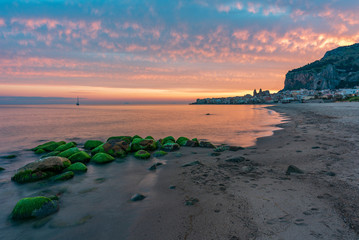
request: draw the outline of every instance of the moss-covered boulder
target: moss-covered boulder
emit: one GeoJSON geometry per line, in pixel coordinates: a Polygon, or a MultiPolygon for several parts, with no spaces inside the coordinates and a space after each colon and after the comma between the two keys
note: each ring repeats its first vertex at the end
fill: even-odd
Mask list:
{"type": "Polygon", "coordinates": [[[210,142],[206,141],[202,141],[199,143],[199,147],[206,148],[217,148],[210,142]]]}
{"type": "Polygon", "coordinates": [[[43,158],[44,158],[52,156],[56,156],[62,152],[59,151],[54,151],[50,152],[40,157],[43,158]]]}
{"type": "Polygon", "coordinates": [[[126,156],[129,151],[131,150],[130,146],[128,142],[124,140],[113,138],[107,142],[101,145],[100,145],[91,151],[91,155],[94,155],[98,153],[105,153],[109,154],[114,157],[118,157],[122,158],[126,156]]]}
{"type": "Polygon", "coordinates": [[[164,151],[160,150],[161,151],[157,151],[153,153],[153,156],[156,157],[161,157],[167,155],[168,153],[164,151]]]}
{"type": "Polygon", "coordinates": [[[84,145],[84,148],[88,150],[91,150],[101,145],[102,143],[103,145],[103,142],[98,140],[87,140],[84,145]]]}
{"type": "Polygon", "coordinates": [[[47,152],[43,149],[37,149],[36,151],[35,149],[35,154],[42,154],[47,152]]]}
{"type": "Polygon", "coordinates": [[[137,151],[134,155],[136,158],[141,159],[146,159],[150,158],[151,154],[150,156],[150,153],[145,150],[141,150],[137,151]]]}
{"type": "Polygon", "coordinates": [[[78,163],[76,162],[86,163],[90,161],[91,157],[89,154],[83,151],[82,151],[75,153],[68,158],[71,162],[72,163],[78,163]]]}
{"type": "Polygon", "coordinates": [[[99,153],[95,154],[91,159],[91,163],[92,162],[99,164],[102,164],[111,162],[115,160],[115,158],[110,155],[106,153],[99,153]]]}
{"type": "Polygon", "coordinates": [[[145,137],[145,139],[150,139],[155,140],[152,136],[149,136],[145,137]]]}
{"type": "Polygon", "coordinates": [[[70,171],[68,171],[57,175],[50,178],[50,180],[55,182],[60,181],[65,181],[70,179],[74,177],[74,172],[70,171]]]}
{"type": "Polygon", "coordinates": [[[127,142],[129,145],[132,141],[132,137],[130,136],[114,136],[109,138],[108,138],[106,142],[108,142],[112,140],[123,141],[127,142]]]}
{"type": "Polygon", "coordinates": [[[17,220],[24,220],[34,218],[38,218],[45,217],[58,211],[59,207],[58,206],[58,201],[51,200],[51,199],[46,197],[40,196],[36,197],[24,198],[17,202],[11,214],[12,219],[17,220]]]}
{"type": "Polygon", "coordinates": [[[135,138],[139,138],[141,139],[143,138],[138,135],[133,136],[131,139],[131,143],[135,138]]]}
{"type": "Polygon", "coordinates": [[[86,172],[87,170],[86,164],[85,166],[84,164],[80,162],[77,162],[71,165],[63,171],[65,171],[65,172],[69,171],[76,172],[86,172]]]}
{"type": "Polygon", "coordinates": [[[77,146],[78,145],[74,142],[69,142],[56,148],[54,151],[57,151],[62,152],[66,150],[77,146]]]}
{"type": "Polygon", "coordinates": [[[188,140],[184,146],[193,147],[199,147],[199,142],[197,138],[193,138],[192,140],[188,140]]]}
{"type": "Polygon", "coordinates": [[[176,143],[170,142],[165,143],[164,145],[162,145],[161,149],[168,152],[175,151],[180,149],[180,145],[176,143]]]}
{"type": "Polygon", "coordinates": [[[49,152],[53,151],[58,147],[67,143],[63,141],[57,142],[52,141],[39,145],[36,147],[32,149],[30,149],[38,153],[41,151],[37,151],[41,149],[45,152],[49,152]]]}
{"type": "Polygon", "coordinates": [[[91,150],[91,155],[93,156],[98,153],[103,152],[104,152],[104,150],[103,145],[105,144],[102,144],[100,145],[95,148],[91,150]]]}
{"type": "Polygon", "coordinates": [[[143,150],[152,151],[157,149],[157,142],[152,139],[148,139],[136,138],[132,141],[131,145],[131,149],[134,153],[136,151],[143,150]]]}
{"type": "Polygon", "coordinates": [[[189,139],[186,137],[179,137],[176,142],[177,143],[181,146],[185,146],[187,142],[189,139]]]}
{"type": "Polygon", "coordinates": [[[66,158],[55,156],[44,158],[38,161],[30,163],[19,169],[18,169],[16,173],[11,179],[16,182],[21,183],[31,182],[40,180],[48,178],[55,175],[71,165],[71,162],[66,158]]]}
{"type": "Polygon", "coordinates": [[[172,136],[168,136],[166,137],[161,140],[161,144],[163,145],[167,143],[175,143],[176,141],[174,137],[172,136]]]}
{"type": "Polygon", "coordinates": [[[59,154],[58,155],[58,156],[68,158],[72,155],[78,152],[80,152],[80,151],[77,147],[73,147],[73,148],[68,149],[64,151],[59,154]]]}

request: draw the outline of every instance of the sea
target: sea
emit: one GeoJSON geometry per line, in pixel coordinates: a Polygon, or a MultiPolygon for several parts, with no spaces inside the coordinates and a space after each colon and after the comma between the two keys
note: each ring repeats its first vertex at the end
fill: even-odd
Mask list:
{"type": "Polygon", "coordinates": [[[36,161],[39,157],[29,149],[47,141],[75,141],[81,147],[86,140],[93,139],[105,141],[108,137],[126,135],[152,136],[156,139],[172,136],[176,138],[183,136],[212,142],[214,144],[226,144],[234,146],[249,147],[254,146],[258,138],[272,135],[274,131],[280,129],[275,125],[288,121],[286,117],[261,105],[79,105],[0,105],[0,163],[5,170],[0,172],[0,239],[67,239],[69,235],[85,237],[92,239],[103,239],[107,236],[117,236],[120,231],[124,240],[126,236],[126,232],[133,219],[136,218],[139,206],[135,204],[129,204],[129,199],[134,192],[150,192],[155,183],[158,172],[153,173],[147,170],[145,161],[118,161],[102,166],[88,165],[88,172],[61,184],[55,184],[44,181],[20,185],[10,181],[17,169],[32,161],[36,161]],[[12,222],[9,217],[16,202],[22,198],[59,192],[63,193],[60,206],[60,211],[54,215],[41,220],[33,220],[25,222],[12,222]],[[114,228],[105,224],[112,221],[118,221],[118,227],[114,228]],[[9,159],[1,158],[14,153],[17,158],[9,159]]]}

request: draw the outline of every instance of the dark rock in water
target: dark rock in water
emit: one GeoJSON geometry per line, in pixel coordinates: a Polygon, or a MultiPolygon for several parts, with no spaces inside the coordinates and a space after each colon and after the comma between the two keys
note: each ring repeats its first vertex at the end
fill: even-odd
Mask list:
{"type": "Polygon", "coordinates": [[[84,145],[84,148],[88,150],[91,150],[101,145],[102,143],[103,145],[103,142],[98,140],[87,140],[84,145]]]}
{"type": "Polygon", "coordinates": [[[214,152],[209,155],[211,156],[220,156],[222,154],[219,152],[214,152]]]}
{"type": "Polygon", "coordinates": [[[194,205],[199,202],[199,199],[197,198],[190,198],[186,200],[185,201],[185,205],[188,206],[194,205]]]}
{"type": "Polygon", "coordinates": [[[165,143],[163,146],[162,144],[162,148],[161,146],[162,150],[167,151],[169,152],[178,150],[180,149],[180,145],[176,143],[169,142],[165,143]]]}
{"type": "Polygon", "coordinates": [[[336,176],[336,173],[329,171],[331,172],[326,172],[326,175],[331,176],[336,176]]]}
{"type": "Polygon", "coordinates": [[[17,156],[12,154],[12,155],[1,156],[0,158],[7,159],[12,159],[17,157],[17,156]]]}
{"type": "Polygon", "coordinates": [[[0,167],[0,171],[6,170],[4,168],[0,167]]]}
{"type": "Polygon", "coordinates": [[[171,190],[176,189],[176,186],[175,185],[171,185],[170,184],[169,189],[173,189],[171,190]]]}
{"type": "Polygon", "coordinates": [[[141,194],[137,193],[138,194],[134,194],[131,198],[131,201],[140,201],[146,198],[147,197],[141,194]]]}
{"type": "Polygon", "coordinates": [[[304,172],[304,171],[293,165],[289,165],[291,166],[288,166],[286,173],[286,175],[290,175],[292,173],[303,174],[304,172]]]}
{"type": "Polygon", "coordinates": [[[200,141],[199,143],[199,147],[206,148],[215,148],[215,147],[212,143],[205,141],[200,141]]]}
{"type": "Polygon", "coordinates": [[[129,145],[132,142],[133,138],[137,138],[135,137],[141,138],[140,136],[136,135],[136,136],[132,138],[131,136],[115,136],[108,138],[106,142],[109,142],[111,140],[124,141],[128,143],[129,145]]]}
{"type": "Polygon", "coordinates": [[[17,220],[23,220],[33,218],[40,218],[45,217],[58,211],[58,202],[54,201],[49,198],[41,196],[37,197],[35,197],[25,198],[21,199],[15,206],[13,210],[11,215],[12,219],[17,220]]]}
{"type": "Polygon", "coordinates": [[[16,182],[21,183],[31,182],[41,180],[52,176],[60,172],[71,165],[71,162],[66,158],[55,156],[44,158],[38,161],[30,163],[21,168],[17,170],[17,172],[11,179],[16,182]]]}
{"type": "Polygon", "coordinates": [[[202,165],[202,163],[198,161],[195,161],[182,165],[182,167],[186,167],[198,165],[202,165]]]}
{"type": "Polygon", "coordinates": [[[175,143],[176,141],[174,137],[172,136],[168,136],[160,140],[161,144],[163,145],[167,143],[175,143]]]}
{"type": "Polygon", "coordinates": [[[229,146],[220,146],[216,148],[212,151],[217,152],[223,152],[229,149],[229,146]]]}
{"type": "Polygon", "coordinates": [[[150,170],[156,170],[158,166],[164,165],[162,164],[164,163],[158,162],[154,164],[149,168],[147,169],[150,170]]]}
{"type": "Polygon", "coordinates": [[[229,146],[228,150],[231,151],[235,151],[242,150],[245,148],[238,146],[229,146]]]}
{"type": "Polygon", "coordinates": [[[227,162],[238,163],[242,162],[246,160],[245,158],[240,156],[241,157],[236,157],[224,160],[227,162]]]}
{"type": "Polygon", "coordinates": [[[146,159],[150,158],[151,154],[150,156],[150,153],[145,150],[138,150],[134,155],[136,158],[141,159],[146,159]]]}
{"type": "Polygon", "coordinates": [[[70,171],[67,171],[67,172],[51,177],[50,180],[55,182],[60,181],[65,181],[70,179],[74,177],[74,172],[70,171]]]}
{"type": "Polygon", "coordinates": [[[157,151],[153,153],[153,156],[156,157],[161,157],[167,155],[168,153],[164,151],[160,150],[161,151],[157,151]]]}
{"type": "Polygon", "coordinates": [[[317,146],[313,146],[312,149],[319,149],[321,147],[317,146]]]}

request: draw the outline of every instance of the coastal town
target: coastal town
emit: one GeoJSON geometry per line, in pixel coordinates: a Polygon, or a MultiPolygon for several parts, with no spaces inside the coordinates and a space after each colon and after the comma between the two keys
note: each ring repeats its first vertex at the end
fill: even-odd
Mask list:
{"type": "Polygon", "coordinates": [[[331,102],[347,100],[350,101],[359,101],[359,85],[358,87],[347,89],[336,89],[314,90],[303,89],[297,90],[283,90],[276,93],[272,93],[268,90],[262,91],[262,88],[257,92],[256,88],[253,92],[253,95],[249,94],[244,96],[240,96],[221,98],[211,98],[197,99],[193,104],[262,104],[285,103],[289,103],[326,102],[331,102]]]}

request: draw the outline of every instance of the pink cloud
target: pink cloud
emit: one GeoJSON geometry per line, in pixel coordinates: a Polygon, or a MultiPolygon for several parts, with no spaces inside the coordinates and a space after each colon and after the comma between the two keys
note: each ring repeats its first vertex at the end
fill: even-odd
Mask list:
{"type": "Polygon", "coordinates": [[[6,26],[5,20],[1,18],[0,19],[0,28],[2,26],[6,26]]]}

